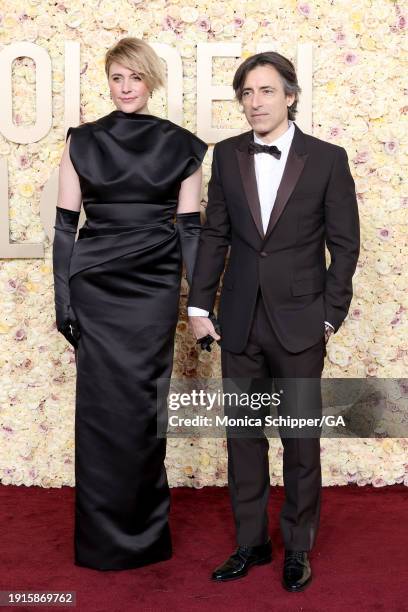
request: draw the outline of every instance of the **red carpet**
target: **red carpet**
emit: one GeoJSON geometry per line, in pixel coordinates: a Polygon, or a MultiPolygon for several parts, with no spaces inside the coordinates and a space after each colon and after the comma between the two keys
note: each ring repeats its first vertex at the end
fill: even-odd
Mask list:
{"type": "Polygon", "coordinates": [[[248,576],[235,582],[215,584],[209,580],[209,572],[230,554],[235,546],[233,526],[227,490],[217,488],[193,489],[172,489],[172,522],[174,557],[169,561],[135,570],[102,572],[74,566],[72,559],[73,506],[74,490],[70,488],[52,489],[0,486],[0,519],[1,537],[0,590],[22,590],[77,591],[77,608],[54,607],[90,612],[164,611],[220,610],[293,612],[396,611],[408,610],[408,489],[402,485],[380,488],[349,486],[345,487],[330,487],[323,490],[321,525],[316,545],[310,557],[314,576],[312,584],[304,593],[287,593],[280,585],[283,551],[278,524],[278,514],[283,497],[283,488],[272,488],[270,506],[270,529],[274,550],[273,564],[253,569],[248,576]]]}

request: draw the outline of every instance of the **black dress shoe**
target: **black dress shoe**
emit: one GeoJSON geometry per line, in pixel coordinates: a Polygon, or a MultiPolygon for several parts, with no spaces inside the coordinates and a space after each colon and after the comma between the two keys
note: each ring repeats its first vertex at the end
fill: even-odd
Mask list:
{"type": "Polygon", "coordinates": [[[285,589],[291,592],[303,591],[311,581],[312,577],[310,564],[308,558],[307,552],[285,550],[285,555],[282,584],[285,589]]]}
{"type": "Polygon", "coordinates": [[[239,546],[233,554],[221,565],[216,568],[212,574],[211,579],[217,581],[225,581],[237,579],[247,575],[248,571],[251,566],[270,563],[272,559],[272,549],[271,540],[264,544],[256,546],[239,546]]]}

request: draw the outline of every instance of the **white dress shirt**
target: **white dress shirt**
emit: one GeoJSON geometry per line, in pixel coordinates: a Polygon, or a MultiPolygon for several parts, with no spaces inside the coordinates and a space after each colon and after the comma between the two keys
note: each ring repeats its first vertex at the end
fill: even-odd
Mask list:
{"type": "Polygon", "coordinates": [[[260,144],[275,145],[281,152],[281,156],[279,160],[269,153],[260,153],[254,154],[255,170],[259,198],[261,210],[261,214],[264,233],[266,233],[270,217],[276,198],[277,191],[280,184],[293,138],[295,129],[292,121],[288,121],[289,125],[287,131],[271,143],[267,143],[260,138],[254,133],[254,142],[260,144]]]}
{"type": "MultiPolygon", "coordinates": [[[[288,128],[285,133],[272,142],[268,143],[259,138],[254,131],[254,142],[270,146],[275,145],[281,152],[281,156],[279,160],[269,153],[260,153],[254,154],[254,160],[256,179],[261,211],[261,215],[264,233],[266,233],[271,213],[276,199],[276,195],[280,184],[293,138],[295,129],[293,121],[288,120],[288,128]]],[[[208,316],[209,312],[200,308],[188,306],[188,316],[208,316]]],[[[334,329],[330,323],[326,322],[331,327],[334,329]]]]}

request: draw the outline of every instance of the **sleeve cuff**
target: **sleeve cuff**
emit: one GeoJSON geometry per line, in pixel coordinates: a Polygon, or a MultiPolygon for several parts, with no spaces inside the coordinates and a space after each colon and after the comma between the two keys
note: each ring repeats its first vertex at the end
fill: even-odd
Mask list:
{"type": "Polygon", "coordinates": [[[208,317],[209,313],[209,311],[200,308],[189,306],[187,310],[188,312],[188,316],[199,316],[208,317]]]}
{"type": "Polygon", "coordinates": [[[335,330],[334,326],[330,323],[327,321],[325,321],[325,325],[330,327],[334,330],[335,330]]]}

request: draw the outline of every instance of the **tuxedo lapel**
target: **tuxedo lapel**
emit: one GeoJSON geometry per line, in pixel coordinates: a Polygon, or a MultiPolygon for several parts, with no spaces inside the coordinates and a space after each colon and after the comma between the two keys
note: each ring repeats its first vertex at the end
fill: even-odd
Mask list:
{"type": "Polygon", "coordinates": [[[248,153],[248,145],[251,140],[253,140],[253,134],[252,130],[241,135],[236,152],[242,182],[249,207],[256,226],[262,238],[264,237],[264,234],[261,215],[261,210],[256,180],[254,156],[248,153]]]}
{"type": "Polygon", "coordinates": [[[277,193],[265,236],[265,240],[269,237],[284,210],[287,203],[294,190],[302,172],[308,156],[305,145],[304,133],[295,125],[295,131],[280,184],[277,193]]]}
{"type": "Polygon", "coordinates": [[[295,123],[295,131],[282,178],[279,186],[266,233],[264,233],[261,214],[261,209],[256,179],[255,168],[254,155],[249,154],[248,147],[249,142],[253,141],[253,131],[251,130],[242,134],[239,139],[236,151],[240,173],[247,201],[254,221],[260,235],[264,239],[268,238],[276,225],[299,179],[308,156],[303,132],[302,132],[295,123]]]}

